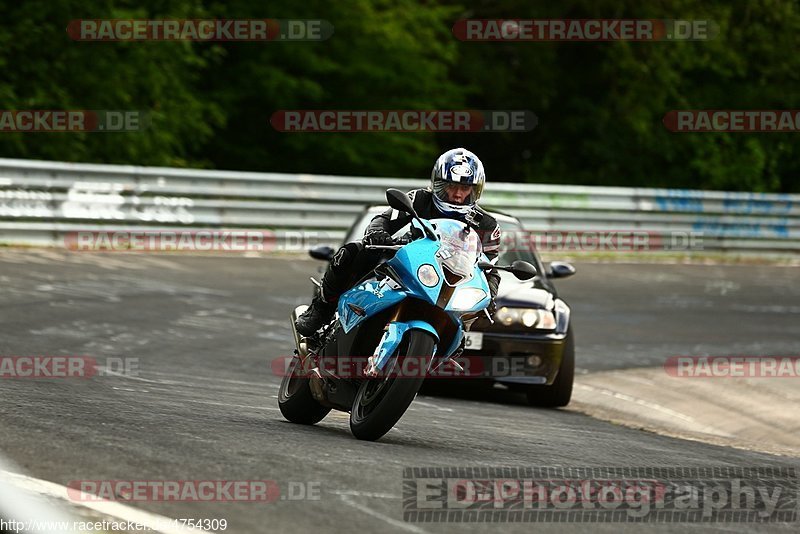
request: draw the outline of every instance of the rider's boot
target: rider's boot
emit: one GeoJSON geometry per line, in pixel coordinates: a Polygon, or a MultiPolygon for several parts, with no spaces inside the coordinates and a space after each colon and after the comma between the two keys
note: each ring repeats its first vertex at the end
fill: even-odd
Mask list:
{"type": "Polygon", "coordinates": [[[295,323],[296,329],[299,334],[304,337],[310,337],[322,327],[330,322],[336,309],[336,303],[329,303],[322,299],[321,295],[317,295],[313,299],[310,306],[298,317],[295,323]]]}

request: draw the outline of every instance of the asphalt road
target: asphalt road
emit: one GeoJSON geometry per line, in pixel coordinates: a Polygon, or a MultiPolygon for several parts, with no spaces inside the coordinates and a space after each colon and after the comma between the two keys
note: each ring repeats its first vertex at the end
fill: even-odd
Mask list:
{"type": "MultiPolygon", "coordinates": [[[[283,419],[275,403],[280,378],[271,372],[271,360],[291,353],[290,308],[306,301],[317,263],[298,259],[78,253],[0,249],[0,356],[45,355],[87,355],[100,361],[120,357],[139,368],[134,376],[96,376],[90,379],[3,380],[0,384],[0,452],[35,477],[63,484],[76,480],[275,480],[285,497],[291,487],[319,488],[319,500],[279,500],[273,503],[136,503],[137,507],[171,517],[227,518],[230,532],[308,532],[315,528],[333,532],[510,532],[586,530],[587,524],[531,524],[407,523],[402,520],[402,468],[410,466],[697,467],[720,466],[797,466],[796,460],[675,439],[612,425],[570,411],[529,409],[520,397],[502,391],[418,398],[396,428],[377,443],[358,442],[350,435],[345,414],[332,414],[316,427],[294,426],[283,419]]],[[[665,357],[678,354],[799,354],[800,278],[796,267],[578,264],[578,275],[559,284],[564,298],[572,305],[577,337],[578,368],[583,372],[614,368],[661,365],[665,357]]],[[[703,531],[746,532],[754,527],[746,524],[704,524],[703,531]]],[[[622,525],[624,530],[678,531],[686,525],[622,525]]],[[[758,530],[796,531],[796,524],[758,525],[758,530]]],[[[592,531],[619,531],[620,524],[591,525],[592,531]]]]}

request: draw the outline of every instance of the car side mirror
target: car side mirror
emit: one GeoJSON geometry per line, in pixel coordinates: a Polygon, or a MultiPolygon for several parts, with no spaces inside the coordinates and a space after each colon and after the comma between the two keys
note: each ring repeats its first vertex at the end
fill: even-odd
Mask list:
{"type": "Polygon", "coordinates": [[[312,258],[325,261],[329,261],[333,259],[335,252],[334,248],[330,246],[324,245],[319,245],[308,250],[309,254],[312,258]]]}
{"type": "Polygon", "coordinates": [[[576,268],[572,265],[570,263],[558,261],[554,261],[550,263],[550,267],[548,275],[549,277],[554,279],[570,277],[576,273],[576,268]]]}

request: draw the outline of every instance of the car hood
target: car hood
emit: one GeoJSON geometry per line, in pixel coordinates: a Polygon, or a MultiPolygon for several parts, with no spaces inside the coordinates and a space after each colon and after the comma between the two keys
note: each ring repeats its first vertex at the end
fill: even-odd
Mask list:
{"type": "Polygon", "coordinates": [[[513,274],[506,272],[500,272],[501,280],[496,301],[498,306],[522,307],[548,309],[552,309],[554,304],[554,299],[552,294],[548,290],[544,289],[533,280],[522,281],[517,279],[513,274]]]}

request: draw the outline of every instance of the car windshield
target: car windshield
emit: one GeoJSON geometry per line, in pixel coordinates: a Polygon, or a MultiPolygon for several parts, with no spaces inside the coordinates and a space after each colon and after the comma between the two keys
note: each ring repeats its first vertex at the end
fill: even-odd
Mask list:
{"type": "Polygon", "coordinates": [[[536,264],[536,260],[529,237],[529,232],[524,231],[520,225],[501,221],[500,225],[502,234],[501,245],[498,263],[504,265],[510,265],[513,261],[522,260],[536,264]]]}
{"type": "Polygon", "coordinates": [[[471,230],[463,223],[450,219],[433,219],[432,222],[441,241],[441,246],[437,255],[442,260],[442,265],[461,278],[467,278],[471,276],[475,265],[482,250],[480,241],[476,231],[471,230]]]}

